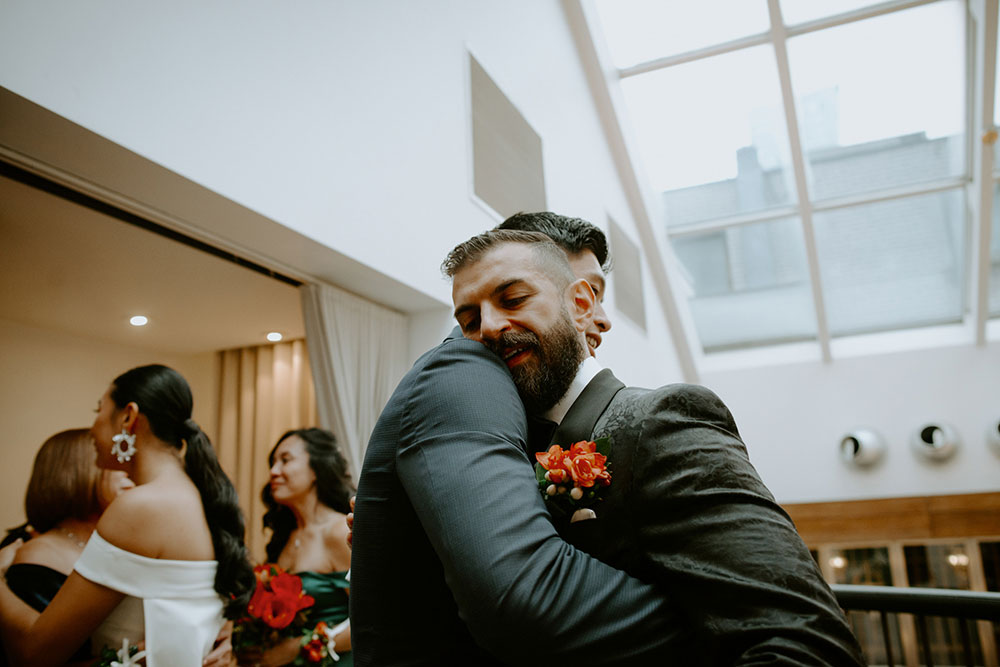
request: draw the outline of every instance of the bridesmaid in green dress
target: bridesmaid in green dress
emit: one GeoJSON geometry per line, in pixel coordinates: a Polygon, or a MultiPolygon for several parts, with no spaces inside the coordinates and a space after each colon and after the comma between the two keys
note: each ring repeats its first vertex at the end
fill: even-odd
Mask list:
{"type": "MultiPolygon", "coordinates": [[[[347,465],[331,432],[317,428],[291,430],[282,436],[270,454],[270,483],[263,488],[262,497],[268,509],[263,518],[264,525],[273,531],[266,549],[268,560],[301,577],[304,591],[316,600],[309,612],[310,626],[324,620],[329,627],[336,626],[348,618],[348,584],[346,576],[350,566],[350,550],[346,542],[347,531],[346,514],[350,511],[349,500],[354,491],[347,465]]],[[[282,665],[293,661],[299,650],[299,640],[292,638],[254,658],[254,665],[282,665]]],[[[335,637],[338,667],[351,667],[353,663],[349,624],[335,637]]]]}

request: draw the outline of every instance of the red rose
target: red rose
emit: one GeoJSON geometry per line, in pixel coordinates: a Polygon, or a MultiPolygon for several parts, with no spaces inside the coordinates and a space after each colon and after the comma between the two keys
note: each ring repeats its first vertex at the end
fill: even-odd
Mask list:
{"type": "Polygon", "coordinates": [[[586,487],[592,487],[601,469],[595,465],[594,454],[582,454],[572,459],[569,467],[571,476],[577,486],[586,487]]]}
{"type": "Polygon", "coordinates": [[[537,462],[546,470],[551,470],[559,468],[563,463],[566,454],[559,445],[552,445],[545,453],[535,453],[537,462]]]}
{"type": "Polygon", "coordinates": [[[596,443],[592,441],[580,441],[571,445],[569,452],[569,456],[571,459],[583,454],[587,454],[596,452],[596,443]]]}

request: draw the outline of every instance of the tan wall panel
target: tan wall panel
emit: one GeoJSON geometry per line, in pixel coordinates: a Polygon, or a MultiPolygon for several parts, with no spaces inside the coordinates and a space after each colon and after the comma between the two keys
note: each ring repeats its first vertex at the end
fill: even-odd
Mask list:
{"type": "Polygon", "coordinates": [[[954,537],[991,536],[1000,535],[1000,493],[981,493],[963,495],[881,499],[824,503],[790,504],[785,506],[805,542],[810,545],[825,543],[954,537]]]}

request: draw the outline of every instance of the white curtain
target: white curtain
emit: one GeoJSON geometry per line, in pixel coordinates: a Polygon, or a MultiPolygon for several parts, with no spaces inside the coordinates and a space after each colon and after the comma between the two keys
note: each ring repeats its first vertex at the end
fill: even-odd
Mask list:
{"type": "Polygon", "coordinates": [[[246,521],[247,544],[256,563],[263,561],[265,540],[262,519],[265,508],[259,494],[269,478],[268,454],[280,435],[289,430],[317,425],[317,413],[314,389],[305,341],[300,340],[287,343],[226,350],[219,353],[219,429],[216,445],[221,465],[234,483],[246,521]]]}
{"type": "Polygon", "coordinates": [[[316,392],[320,423],[335,434],[357,481],[369,437],[380,413],[398,382],[406,371],[406,356],[408,320],[405,316],[344,291],[327,285],[307,284],[301,288],[304,319],[316,392]]]}

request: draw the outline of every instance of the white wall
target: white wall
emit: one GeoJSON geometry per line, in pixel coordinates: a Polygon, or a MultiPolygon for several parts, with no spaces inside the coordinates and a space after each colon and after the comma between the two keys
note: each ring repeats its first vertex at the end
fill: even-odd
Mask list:
{"type": "Polygon", "coordinates": [[[89,427],[93,421],[97,401],[115,376],[132,367],[150,363],[163,363],[176,369],[188,380],[195,398],[194,418],[212,438],[216,430],[217,416],[217,362],[214,354],[178,357],[166,357],[150,350],[113,345],[67,333],[28,326],[0,318],[0,422],[4,424],[6,441],[2,444],[3,465],[0,469],[0,528],[8,528],[24,521],[24,496],[34,457],[41,444],[52,434],[70,428],[89,427]]]}
{"type": "MultiPolygon", "coordinates": [[[[497,222],[471,199],[466,47],[470,50],[543,138],[548,208],[603,224],[609,211],[625,229],[634,228],[562,8],[557,0],[399,2],[387,0],[352,3],[304,0],[293,7],[263,1],[202,3],[191,0],[160,4],[99,0],[82,5],[41,0],[7,0],[0,8],[0,85],[399,281],[448,303],[450,289],[437,270],[441,258],[457,243],[497,222]]],[[[652,305],[649,335],[627,333],[607,339],[608,353],[624,377],[654,385],[680,376],[658,306],[652,305]]]]}
{"type": "Polygon", "coordinates": [[[832,364],[809,363],[706,374],[702,382],[717,392],[732,410],[753,462],[779,501],[788,503],[846,499],[925,495],[942,495],[1000,490],[1000,458],[985,447],[986,427],[1000,420],[1000,342],[981,347],[965,346],[930,349],[839,360],[832,364]],[[945,420],[955,426],[965,442],[953,459],[933,464],[918,460],[908,447],[911,432],[927,420],[945,420]],[[861,425],[880,431],[888,446],[882,463],[867,471],[848,467],[838,459],[841,435],[861,425]]]}

